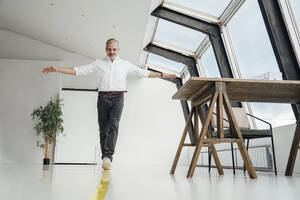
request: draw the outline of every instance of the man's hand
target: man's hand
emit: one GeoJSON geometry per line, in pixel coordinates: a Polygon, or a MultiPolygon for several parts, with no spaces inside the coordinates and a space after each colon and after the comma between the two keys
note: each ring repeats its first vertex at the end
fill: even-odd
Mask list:
{"type": "Polygon", "coordinates": [[[75,71],[74,67],[63,67],[47,66],[49,67],[45,67],[42,71],[42,72],[48,74],[46,73],[53,72],[57,72],[65,74],[74,75],[76,75],[76,71],[75,71]]]}
{"type": "Polygon", "coordinates": [[[57,67],[53,66],[47,66],[49,67],[45,67],[42,71],[42,72],[48,74],[46,73],[53,72],[57,72],[57,67]]]}
{"type": "Polygon", "coordinates": [[[155,72],[151,71],[149,77],[150,78],[166,78],[173,79],[177,77],[176,74],[163,73],[159,72],[155,72]]]}
{"type": "Polygon", "coordinates": [[[164,73],[163,74],[162,78],[168,78],[172,79],[176,78],[176,74],[172,74],[164,73]]]}

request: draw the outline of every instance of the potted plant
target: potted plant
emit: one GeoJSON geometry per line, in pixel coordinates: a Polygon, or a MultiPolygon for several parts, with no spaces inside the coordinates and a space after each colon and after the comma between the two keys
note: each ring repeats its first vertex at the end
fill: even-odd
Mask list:
{"type": "Polygon", "coordinates": [[[62,133],[64,129],[63,126],[62,109],[62,99],[58,99],[54,101],[53,102],[52,98],[48,102],[45,107],[40,106],[39,108],[33,110],[32,114],[31,112],[32,120],[37,117],[37,123],[34,127],[35,134],[39,137],[42,137],[42,141],[40,140],[37,141],[37,146],[43,148],[44,148],[44,157],[43,164],[46,165],[50,164],[50,144],[56,140],[56,136],[60,133],[62,133]]]}

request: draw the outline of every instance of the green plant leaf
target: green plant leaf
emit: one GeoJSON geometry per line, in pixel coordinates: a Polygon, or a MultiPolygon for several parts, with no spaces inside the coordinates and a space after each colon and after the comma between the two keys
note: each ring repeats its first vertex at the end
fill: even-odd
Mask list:
{"type": "Polygon", "coordinates": [[[62,103],[63,99],[56,99],[55,101],[51,98],[47,103],[45,107],[41,106],[38,108],[33,110],[31,114],[32,120],[37,119],[36,125],[33,128],[35,134],[40,137],[42,136],[43,142],[42,144],[41,141],[37,141],[37,146],[44,148],[45,146],[45,141],[48,137],[50,143],[55,141],[56,136],[60,133],[63,133],[64,130],[63,125],[63,117],[62,108],[63,104],[62,103]]]}

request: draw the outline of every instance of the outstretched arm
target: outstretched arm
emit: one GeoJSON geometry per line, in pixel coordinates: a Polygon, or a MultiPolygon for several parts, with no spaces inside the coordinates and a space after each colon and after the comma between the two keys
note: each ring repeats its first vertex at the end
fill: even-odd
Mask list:
{"type": "Polygon", "coordinates": [[[172,79],[176,78],[176,74],[161,73],[155,72],[150,72],[149,77],[150,78],[168,78],[172,79]]]}
{"type": "Polygon", "coordinates": [[[49,67],[45,67],[42,71],[42,72],[47,74],[48,73],[53,72],[57,72],[65,74],[74,75],[76,75],[76,71],[75,71],[74,67],[61,67],[51,66],[47,66],[49,67]]]}
{"type": "Polygon", "coordinates": [[[166,73],[155,72],[143,69],[138,67],[134,65],[129,62],[126,63],[128,63],[129,71],[130,73],[135,75],[139,77],[156,78],[167,78],[172,79],[176,78],[176,74],[172,74],[166,73]]]}

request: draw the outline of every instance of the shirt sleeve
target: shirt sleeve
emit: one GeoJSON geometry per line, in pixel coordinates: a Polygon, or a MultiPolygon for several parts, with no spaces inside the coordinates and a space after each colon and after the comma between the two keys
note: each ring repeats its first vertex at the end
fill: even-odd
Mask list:
{"type": "Polygon", "coordinates": [[[136,66],[129,62],[127,62],[128,66],[128,73],[131,75],[142,78],[142,77],[146,78],[149,77],[150,73],[150,71],[140,68],[136,66]]]}
{"type": "Polygon", "coordinates": [[[96,70],[96,61],[95,61],[91,63],[86,65],[76,66],[74,67],[75,73],[76,71],[76,76],[82,76],[91,74],[95,72],[96,70]]]}

